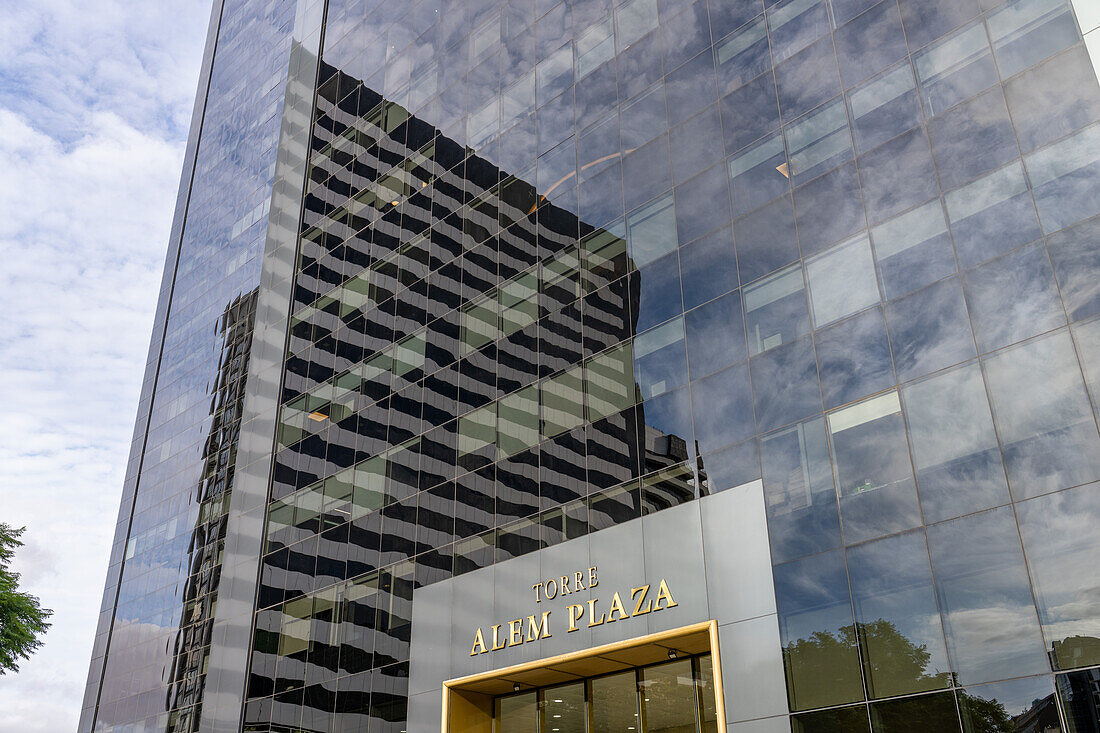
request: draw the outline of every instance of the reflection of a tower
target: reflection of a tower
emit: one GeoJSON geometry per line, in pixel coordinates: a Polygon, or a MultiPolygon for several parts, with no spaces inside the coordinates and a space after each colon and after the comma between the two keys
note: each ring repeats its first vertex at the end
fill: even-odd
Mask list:
{"type": "Polygon", "coordinates": [[[203,465],[201,475],[195,487],[194,504],[200,509],[188,548],[188,578],[183,591],[183,608],[174,645],[174,655],[165,709],[173,711],[166,730],[184,732],[197,730],[220,573],[222,547],[226,533],[229,491],[232,481],[256,310],[257,290],[233,299],[217,321],[221,348],[216,381],[211,388],[209,431],[203,446],[203,465]]]}
{"type": "Polygon", "coordinates": [[[310,186],[305,201],[266,546],[245,720],[274,726],[305,711],[301,726],[308,731],[310,715],[338,713],[348,724],[403,728],[412,588],[462,572],[690,500],[698,494],[690,442],[661,421],[647,420],[645,397],[634,376],[641,275],[629,255],[625,232],[588,226],[568,198],[550,201],[532,186],[533,173],[509,174],[342,72],[322,64],[311,149],[310,186]]]}

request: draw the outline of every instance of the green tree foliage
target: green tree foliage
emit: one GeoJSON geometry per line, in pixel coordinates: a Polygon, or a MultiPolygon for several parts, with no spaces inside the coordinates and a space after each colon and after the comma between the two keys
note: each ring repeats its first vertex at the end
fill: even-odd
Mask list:
{"type": "Polygon", "coordinates": [[[41,608],[37,597],[18,591],[19,574],[12,572],[9,567],[16,548],[23,545],[19,538],[26,528],[16,529],[0,522],[0,675],[18,670],[19,660],[28,658],[42,644],[41,637],[50,626],[46,619],[54,612],[41,608]]]}
{"type": "MultiPolygon", "coordinates": [[[[861,700],[864,696],[864,677],[873,699],[956,687],[954,676],[944,671],[927,669],[932,658],[925,645],[915,643],[899,631],[893,623],[881,618],[873,622],[842,626],[835,633],[816,631],[809,637],[790,642],[783,650],[788,680],[794,679],[798,693],[792,703],[803,710],[861,700]]],[[[892,705],[877,711],[878,717],[900,717],[898,721],[882,720],[888,730],[891,722],[910,730],[937,730],[942,721],[956,717],[954,700],[947,694],[910,698],[911,705],[892,705]]],[[[995,699],[987,700],[958,689],[956,693],[968,733],[1012,733],[1017,729],[1004,706],[995,699]]],[[[868,730],[864,707],[840,708],[796,717],[796,729],[806,733],[868,730]]]]}

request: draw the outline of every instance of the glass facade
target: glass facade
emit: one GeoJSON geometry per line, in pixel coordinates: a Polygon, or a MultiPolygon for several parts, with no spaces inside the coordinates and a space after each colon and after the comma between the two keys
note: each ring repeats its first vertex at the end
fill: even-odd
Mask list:
{"type": "MultiPolygon", "coordinates": [[[[417,686],[424,670],[466,656],[468,610],[487,594],[502,613],[526,615],[530,581],[572,571],[576,547],[591,564],[649,573],[665,566],[653,547],[699,546],[668,579],[684,612],[719,619],[727,675],[725,719],[730,731],[1100,731],[1100,82],[1100,10],[1066,0],[343,0],[267,5],[218,5],[169,261],[81,728],[111,732],[212,730],[421,733],[437,726],[438,684],[417,686]],[[296,258],[279,269],[268,219],[277,214],[292,232],[296,258]],[[230,489],[245,460],[262,486],[254,509],[230,489]],[[761,558],[710,549],[724,530],[762,547],[761,558]],[[277,404],[241,439],[247,399],[261,392],[277,404]],[[236,552],[232,577],[233,612],[217,604],[224,552],[236,552]],[[288,79],[306,79],[304,119],[291,119],[288,79]],[[435,623],[451,629],[448,647],[423,654],[435,623]],[[296,195],[280,195],[277,170],[305,181],[296,195]],[[638,545],[601,540],[636,526],[638,545]],[[773,659],[777,678],[750,674],[773,659]],[[231,615],[245,631],[217,633],[231,615]],[[320,53],[293,57],[292,40],[320,53]]],[[[574,729],[625,730],[623,695],[658,690],[657,728],[707,728],[697,659],[684,677],[643,669],[625,693],[604,677],[561,691],[574,729]]],[[[546,727],[543,692],[499,698],[498,728],[546,727]]]]}

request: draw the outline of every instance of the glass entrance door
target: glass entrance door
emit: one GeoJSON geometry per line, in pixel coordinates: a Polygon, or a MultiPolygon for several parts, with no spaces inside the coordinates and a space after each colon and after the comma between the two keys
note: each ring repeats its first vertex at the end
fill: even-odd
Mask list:
{"type": "Polygon", "coordinates": [[[551,687],[498,697],[494,705],[494,733],[717,733],[717,722],[714,683],[710,654],[706,654],[551,687]]]}

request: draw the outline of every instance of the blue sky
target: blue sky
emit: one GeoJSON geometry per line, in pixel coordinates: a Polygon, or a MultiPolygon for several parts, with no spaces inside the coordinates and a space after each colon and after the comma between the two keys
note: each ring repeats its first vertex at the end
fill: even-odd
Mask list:
{"type": "Polygon", "coordinates": [[[76,728],[120,493],[210,9],[210,0],[177,0],[171,3],[115,0],[40,0],[5,6],[0,27],[0,313],[0,394],[4,403],[0,428],[0,521],[29,527],[15,564],[26,587],[56,612],[44,646],[17,674],[0,677],[0,731],[71,733],[76,728]]]}

